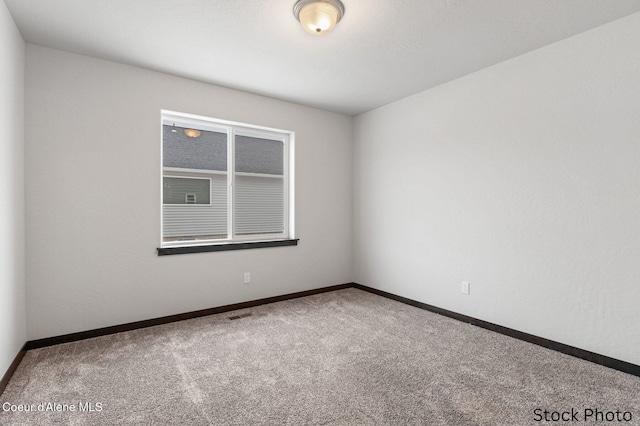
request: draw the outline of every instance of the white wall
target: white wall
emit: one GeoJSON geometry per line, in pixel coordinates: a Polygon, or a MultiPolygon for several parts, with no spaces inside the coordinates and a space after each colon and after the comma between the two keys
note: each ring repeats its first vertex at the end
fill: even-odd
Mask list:
{"type": "Polygon", "coordinates": [[[4,0],[0,0],[0,191],[2,202],[0,206],[0,282],[0,379],[4,374],[26,340],[25,289],[24,192],[24,78],[25,44],[6,7],[4,0]]]}
{"type": "Polygon", "coordinates": [[[352,281],[351,240],[351,118],[306,107],[150,71],[27,44],[26,125],[27,278],[28,339],[35,339],[305,290],[352,281]],[[298,246],[157,257],[156,250],[160,242],[160,109],[183,112],[296,131],[296,236],[301,239],[298,246]],[[252,284],[242,285],[243,271],[251,272],[252,284]]]}
{"type": "Polygon", "coordinates": [[[640,119],[640,14],[636,14],[356,117],[354,125],[354,275],[357,282],[478,318],[640,365],[640,119]],[[471,281],[471,295],[461,295],[461,284],[465,280],[471,281]]]}

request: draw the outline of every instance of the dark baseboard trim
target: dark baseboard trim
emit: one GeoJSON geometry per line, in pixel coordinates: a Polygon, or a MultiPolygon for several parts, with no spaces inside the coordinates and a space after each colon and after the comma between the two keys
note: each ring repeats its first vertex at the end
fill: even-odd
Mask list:
{"type": "Polygon", "coordinates": [[[25,343],[16,356],[6,372],[0,381],[0,396],[4,391],[9,381],[12,376],[26,353],[27,349],[26,348],[27,344],[25,343]]]}
{"type": "Polygon", "coordinates": [[[601,365],[623,372],[640,377],[640,366],[530,334],[461,314],[380,290],[355,283],[347,283],[337,285],[293,293],[245,302],[140,321],[41,339],[26,342],[0,381],[0,395],[4,390],[25,354],[29,350],[123,332],[190,319],[268,304],[333,291],[351,288],[355,288],[464,322],[495,332],[601,365]]]}
{"type": "Polygon", "coordinates": [[[247,308],[318,294],[352,287],[354,283],[347,283],[332,286],[309,290],[245,302],[173,315],[107,327],[52,337],[29,341],[25,344],[26,350],[34,349],[96,337],[128,331],[190,319],[247,308]]]}
{"type": "Polygon", "coordinates": [[[486,329],[495,332],[524,341],[591,362],[636,376],[640,377],[640,365],[634,364],[599,354],[565,344],[485,321],[417,301],[380,290],[354,283],[353,287],[359,289],[381,296],[426,310],[486,329]]]}

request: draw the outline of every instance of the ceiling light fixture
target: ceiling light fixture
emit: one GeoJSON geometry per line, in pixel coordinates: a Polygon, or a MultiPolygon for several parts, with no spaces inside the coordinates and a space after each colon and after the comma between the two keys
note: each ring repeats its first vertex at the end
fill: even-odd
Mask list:
{"type": "Polygon", "coordinates": [[[184,131],[185,135],[191,138],[196,138],[200,136],[201,135],[201,131],[200,130],[192,129],[184,129],[184,131]]]}
{"type": "Polygon", "coordinates": [[[304,29],[309,33],[319,35],[331,31],[336,24],[340,21],[344,14],[345,10],[343,3],[339,0],[297,0],[293,8],[294,15],[299,21],[304,29]]]}

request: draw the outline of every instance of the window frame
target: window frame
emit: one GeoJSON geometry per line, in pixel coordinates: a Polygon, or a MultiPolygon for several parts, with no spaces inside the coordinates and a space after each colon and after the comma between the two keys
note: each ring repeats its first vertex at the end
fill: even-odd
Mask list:
{"type": "MultiPolygon", "coordinates": [[[[164,139],[162,131],[160,139],[161,146],[160,165],[161,185],[160,200],[160,245],[158,249],[158,255],[189,253],[203,251],[214,251],[289,245],[296,245],[298,241],[295,237],[294,151],[295,133],[290,131],[243,123],[166,110],[161,110],[161,126],[172,125],[207,131],[223,132],[227,134],[227,170],[221,173],[227,175],[227,233],[224,239],[176,241],[164,241],[163,177],[170,175],[176,168],[164,167],[164,139]],[[275,140],[283,143],[283,222],[284,228],[282,233],[274,233],[239,235],[235,233],[235,221],[236,177],[247,174],[235,171],[235,136],[246,136],[275,140]]],[[[196,206],[199,204],[186,204],[183,206],[196,206]]],[[[270,178],[280,179],[280,177],[268,176],[270,178]]]]}

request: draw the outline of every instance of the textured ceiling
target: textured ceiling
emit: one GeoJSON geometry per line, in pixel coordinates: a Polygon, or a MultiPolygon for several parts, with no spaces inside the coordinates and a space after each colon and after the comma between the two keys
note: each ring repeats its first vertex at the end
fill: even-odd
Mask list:
{"type": "Polygon", "coordinates": [[[347,12],[334,31],[323,36],[310,35],[303,30],[292,14],[293,0],[5,0],[27,42],[169,73],[338,112],[354,115],[443,83],[624,16],[640,11],[640,0],[343,0],[347,12]]]}

